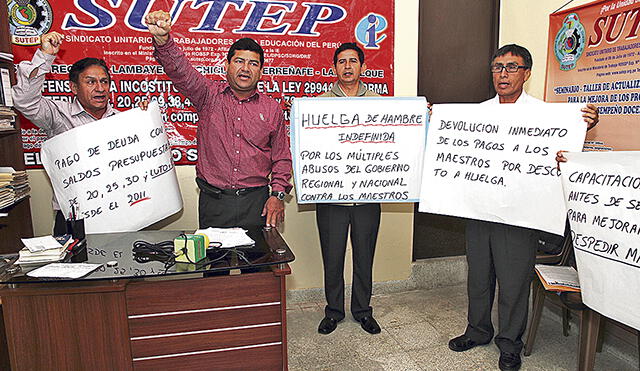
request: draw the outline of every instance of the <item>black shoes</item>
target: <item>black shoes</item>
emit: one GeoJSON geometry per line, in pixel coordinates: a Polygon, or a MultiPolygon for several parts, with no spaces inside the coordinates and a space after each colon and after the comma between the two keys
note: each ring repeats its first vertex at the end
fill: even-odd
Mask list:
{"type": "Polygon", "coordinates": [[[448,345],[450,349],[457,352],[462,352],[474,348],[475,346],[488,344],[488,342],[480,343],[473,340],[466,335],[462,335],[454,338],[449,341],[448,345]]]}
{"type": "MultiPolygon", "coordinates": [[[[381,332],[381,329],[376,320],[372,316],[368,316],[360,319],[358,322],[360,322],[362,328],[367,332],[371,334],[377,334],[381,332]]],[[[320,323],[318,329],[318,333],[326,335],[332,333],[337,327],[339,321],[329,317],[325,317],[320,323]]]]}
{"type": "Polygon", "coordinates": [[[367,332],[371,334],[377,334],[381,332],[381,329],[376,320],[371,316],[362,317],[359,321],[361,325],[362,328],[367,332]]]}
{"type": "Polygon", "coordinates": [[[516,371],[520,369],[521,365],[521,358],[519,353],[510,353],[501,351],[498,365],[501,371],[516,371]]]}
{"type": "Polygon", "coordinates": [[[329,334],[335,330],[337,326],[338,321],[334,319],[329,317],[325,317],[320,323],[318,328],[318,332],[325,335],[329,334]]]}

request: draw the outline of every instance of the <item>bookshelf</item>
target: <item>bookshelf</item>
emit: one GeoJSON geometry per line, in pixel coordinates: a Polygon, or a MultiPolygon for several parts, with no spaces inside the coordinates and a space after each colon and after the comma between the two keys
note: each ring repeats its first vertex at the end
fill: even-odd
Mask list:
{"type": "MultiPolygon", "coordinates": [[[[22,246],[20,239],[22,237],[33,237],[33,232],[29,197],[25,197],[11,205],[0,209],[0,254],[13,253],[17,252],[22,246]]],[[[25,168],[22,146],[22,141],[19,118],[15,118],[15,129],[5,130],[0,131],[0,166],[5,166],[12,167],[17,171],[24,170],[25,168]]],[[[7,5],[7,1],[0,1],[0,26],[2,29],[0,33],[0,52],[7,53],[12,53],[9,30],[9,25],[7,5]]],[[[15,83],[15,71],[13,62],[0,58],[0,68],[8,69],[12,85],[15,83]]]]}

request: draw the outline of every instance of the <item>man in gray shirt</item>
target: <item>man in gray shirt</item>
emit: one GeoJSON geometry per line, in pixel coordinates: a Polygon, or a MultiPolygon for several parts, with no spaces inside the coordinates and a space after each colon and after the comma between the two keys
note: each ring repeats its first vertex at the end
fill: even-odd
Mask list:
{"type": "MultiPolygon", "coordinates": [[[[41,45],[34,55],[31,61],[24,61],[17,65],[17,83],[13,88],[14,106],[28,119],[46,132],[48,139],[71,129],[118,113],[109,102],[109,95],[111,79],[108,68],[104,60],[93,58],[84,58],[74,63],[69,72],[70,88],[75,97],[70,101],[54,101],[43,97],[41,93],[45,79],[45,75],[50,72],[53,63],[64,39],[63,34],[52,32],[41,36],[41,45]]],[[[54,229],[54,236],[66,233],[65,219],[54,196],[52,203],[56,213],[54,229]]]]}

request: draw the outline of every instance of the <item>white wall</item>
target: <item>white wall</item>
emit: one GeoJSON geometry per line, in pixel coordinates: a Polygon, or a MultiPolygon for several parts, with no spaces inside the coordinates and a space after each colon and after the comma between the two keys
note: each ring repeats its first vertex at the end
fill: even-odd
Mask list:
{"type": "MultiPolygon", "coordinates": [[[[285,239],[296,255],[296,260],[291,265],[293,272],[288,278],[287,285],[291,289],[323,287],[323,278],[321,258],[314,209],[307,206],[298,206],[294,198],[286,203],[286,216],[284,226],[281,230],[285,239]]],[[[413,228],[413,204],[384,204],[374,267],[374,281],[400,280],[408,277],[411,267],[413,228]]],[[[415,96],[417,91],[418,0],[396,0],[395,12],[396,20],[395,47],[395,95],[400,96],[415,96]]],[[[194,182],[195,174],[195,166],[178,166],[177,171],[184,202],[184,211],[154,226],[153,228],[195,230],[197,227],[197,187],[194,182]]],[[[29,174],[32,190],[31,205],[35,235],[51,234],[53,216],[50,203],[52,191],[44,170],[30,170],[29,174]]],[[[351,258],[348,254],[345,270],[346,282],[351,282],[351,258]]]]}

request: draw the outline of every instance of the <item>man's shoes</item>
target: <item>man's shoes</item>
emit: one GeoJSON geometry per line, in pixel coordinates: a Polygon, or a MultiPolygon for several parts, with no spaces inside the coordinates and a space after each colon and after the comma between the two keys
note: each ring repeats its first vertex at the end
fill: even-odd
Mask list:
{"type": "Polygon", "coordinates": [[[335,330],[337,326],[338,321],[334,319],[329,317],[325,317],[320,323],[318,328],[318,332],[325,335],[329,334],[335,330]]]}
{"type": "Polygon", "coordinates": [[[510,353],[501,351],[498,365],[500,370],[505,371],[516,371],[520,369],[521,365],[521,358],[519,353],[510,353]]]}
{"type": "Polygon", "coordinates": [[[485,345],[489,342],[479,343],[473,340],[469,337],[464,334],[455,338],[454,338],[449,341],[448,345],[450,349],[457,352],[461,352],[466,351],[475,347],[479,345],[485,345]]]}
{"type": "Polygon", "coordinates": [[[371,334],[377,334],[381,332],[381,329],[376,320],[371,316],[365,316],[359,320],[360,323],[362,328],[367,332],[371,334]]]}

